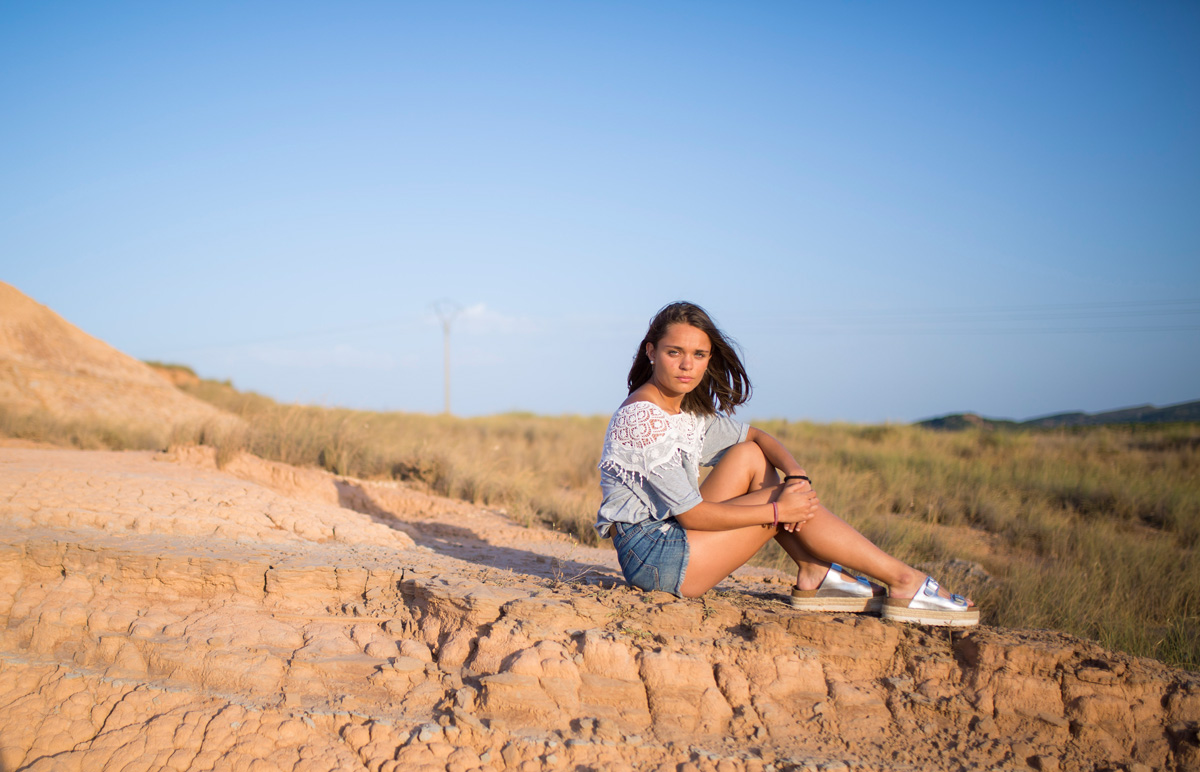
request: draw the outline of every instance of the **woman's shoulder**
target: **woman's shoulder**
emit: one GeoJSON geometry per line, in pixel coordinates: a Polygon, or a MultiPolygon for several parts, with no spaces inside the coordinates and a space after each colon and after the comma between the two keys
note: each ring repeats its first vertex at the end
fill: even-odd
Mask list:
{"type": "Polygon", "coordinates": [[[608,439],[627,440],[633,435],[638,437],[637,444],[643,446],[648,441],[653,441],[665,435],[671,423],[671,415],[654,403],[641,400],[623,403],[613,415],[608,428],[608,439]]]}
{"type": "Polygon", "coordinates": [[[663,408],[652,402],[635,398],[631,396],[631,398],[622,403],[613,416],[653,415],[670,417],[672,414],[668,412],[663,408]]]}
{"type": "Polygon", "coordinates": [[[634,400],[622,404],[614,414],[609,425],[605,445],[620,445],[637,448],[646,448],[660,444],[674,446],[678,445],[691,446],[690,440],[696,436],[700,423],[699,417],[686,412],[673,414],[653,402],[634,400]]]}
{"type": "Polygon", "coordinates": [[[682,414],[669,410],[657,401],[658,393],[650,384],[646,384],[631,392],[618,409],[616,414],[626,414],[643,413],[661,415],[671,417],[682,414]]]}
{"type": "Polygon", "coordinates": [[[654,402],[644,400],[632,399],[623,403],[613,415],[610,425],[651,424],[657,427],[677,426],[684,427],[698,426],[703,424],[703,417],[685,411],[673,413],[654,402]]]}

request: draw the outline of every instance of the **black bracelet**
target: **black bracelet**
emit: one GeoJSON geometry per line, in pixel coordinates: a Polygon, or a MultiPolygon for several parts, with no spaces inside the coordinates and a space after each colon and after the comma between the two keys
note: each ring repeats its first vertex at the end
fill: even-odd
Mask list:
{"type": "Polygon", "coordinates": [[[792,480],[800,480],[807,481],[811,484],[811,480],[808,476],[804,475],[787,475],[783,478],[785,483],[792,480]]]}

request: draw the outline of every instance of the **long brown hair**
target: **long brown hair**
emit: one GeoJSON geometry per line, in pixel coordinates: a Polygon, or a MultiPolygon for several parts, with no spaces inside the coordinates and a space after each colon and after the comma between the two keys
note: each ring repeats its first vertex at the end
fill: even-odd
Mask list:
{"type": "Polygon", "coordinates": [[[652,378],[653,368],[646,353],[646,344],[650,343],[657,347],[670,325],[680,323],[692,326],[704,332],[709,338],[712,348],[707,369],[699,385],[683,397],[682,409],[687,412],[703,415],[712,415],[720,411],[731,415],[737,406],[745,403],[751,396],[751,384],[733,343],[722,334],[705,310],[693,303],[679,301],[667,305],[660,309],[651,321],[647,333],[638,347],[627,380],[630,394],[652,378]]]}

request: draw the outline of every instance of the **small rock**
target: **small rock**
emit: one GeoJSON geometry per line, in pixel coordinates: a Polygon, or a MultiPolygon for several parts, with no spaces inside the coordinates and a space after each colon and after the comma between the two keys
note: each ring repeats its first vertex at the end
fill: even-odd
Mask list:
{"type": "Polygon", "coordinates": [[[470,710],[474,709],[478,693],[475,688],[468,686],[463,686],[455,691],[455,703],[460,709],[470,710]]]}
{"type": "Polygon", "coordinates": [[[400,656],[388,659],[388,667],[391,669],[403,674],[411,674],[420,673],[426,665],[416,658],[405,656],[400,656]]]}
{"type": "Polygon", "coordinates": [[[426,743],[430,742],[438,737],[442,734],[442,728],[436,724],[428,723],[420,727],[417,734],[417,739],[419,742],[426,743]]]}
{"type": "Polygon", "coordinates": [[[1031,759],[1034,754],[1033,749],[1030,745],[1023,743],[1019,743],[1012,746],[1011,751],[1014,759],[1018,762],[1024,764],[1029,764],[1031,759]]]}
{"type": "Polygon", "coordinates": [[[1069,728],[1069,722],[1066,718],[1045,712],[1039,712],[1036,717],[1044,722],[1060,728],[1069,728]]]}
{"type": "Polygon", "coordinates": [[[620,729],[616,722],[611,719],[604,718],[596,719],[595,726],[595,732],[597,736],[604,739],[617,740],[621,739],[621,734],[620,729]]]}
{"type": "Polygon", "coordinates": [[[461,725],[466,726],[479,733],[486,733],[487,729],[480,720],[461,708],[455,707],[452,711],[455,720],[461,725]]]}
{"type": "Polygon", "coordinates": [[[1033,768],[1042,772],[1057,772],[1060,768],[1060,763],[1057,757],[1046,755],[1038,755],[1033,758],[1032,763],[1033,768]]]}

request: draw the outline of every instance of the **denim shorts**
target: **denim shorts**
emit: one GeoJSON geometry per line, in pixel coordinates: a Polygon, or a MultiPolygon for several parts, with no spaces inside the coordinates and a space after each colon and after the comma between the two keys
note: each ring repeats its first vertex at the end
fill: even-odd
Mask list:
{"type": "Polygon", "coordinates": [[[662,520],[646,520],[633,524],[619,522],[613,523],[613,541],[624,576],[629,584],[645,591],[663,591],[681,597],[680,590],[689,559],[689,547],[685,529],[673,517],[662,520]]]}

